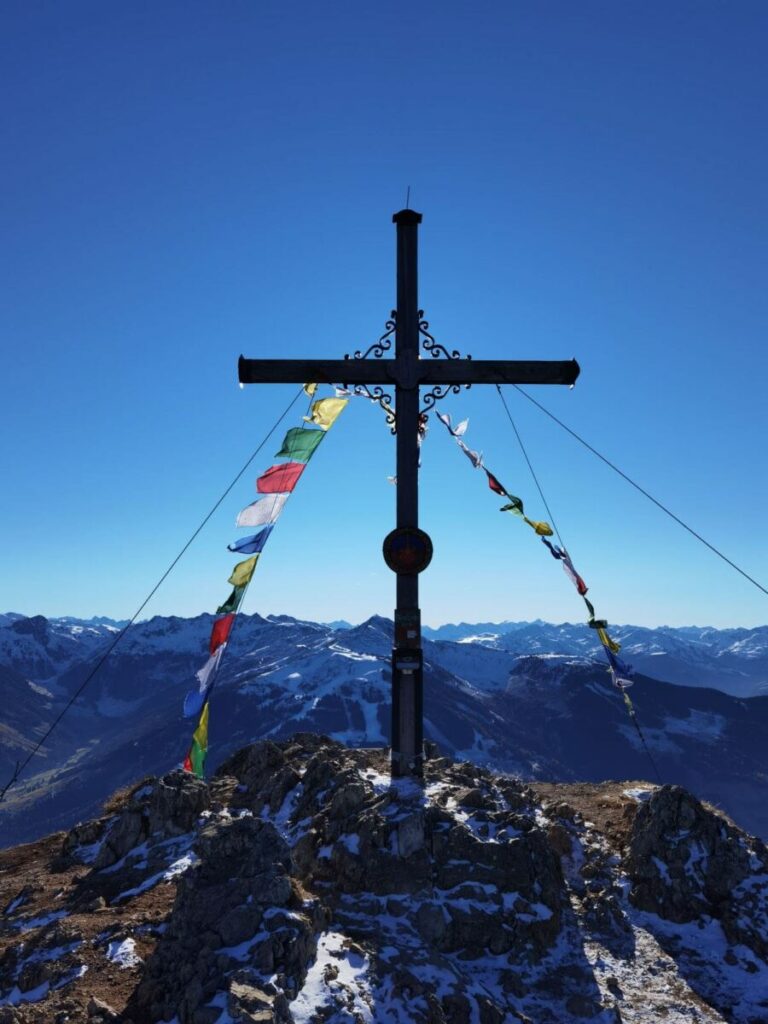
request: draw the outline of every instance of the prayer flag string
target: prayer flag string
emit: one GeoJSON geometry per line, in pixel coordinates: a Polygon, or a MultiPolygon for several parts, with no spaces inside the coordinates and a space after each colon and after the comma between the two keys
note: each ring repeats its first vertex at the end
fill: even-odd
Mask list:
{"type": "Polygon", "coordinates": [[[280,515],[304,470],[328,431],[344,410],[348,400],[338,395],[313,401],[318,384],[306,384],[303,389],[310,399],[309,415],[304,417],[305,425],[289,429],[275,458],[284,458],[288,461],[270,466],[256,479],[256,490],[261,496],[237,515],[237,527],[262,527],[257,533],[228,545],[228,551],[252,556],[236,564],[228,580],[233,589],[224,603],[218,606],[209,642],[207,661],[195,675],[199,687],[188,692],[183,703],[184,717],[199,716],[191,745],[183,763],[183,768],[203,779],[208,748],[208,735],[210,700],[222,658],[231,637],[235,622],[254,574],[258,561],[280,515]]]}
{"type": "Polygon", "coordinates": [[[618,656],[621,646],[608,633],[606,620],[596,618],[594,606],[587,597],[588,587],[576,569],[566,549],[551,542],[548,538],[554,535],[549,522],[531,520],[526,516],[522,499],[510,493],[495,475],[485,465],[481,455],[468,449],[463,439],[469,423],[465,419],[456,428],[452,427],[450,414],[437,413],[438,417],[458,446],[469,457],[475,469],[482,468],[486,474],[488,486],[492,492],[508,500],[500,507],[500,511],[508,512],[520,518],[533,529],[554,558],[560,562],[566,575],[570,580],[583,600],[588,612],[588,625],[595,631],[608,662],[608,669],[613,684],[622,694],[625,705],[650,757],[631,699],[626,691],[632,684],[633,669],[618,656]]]}

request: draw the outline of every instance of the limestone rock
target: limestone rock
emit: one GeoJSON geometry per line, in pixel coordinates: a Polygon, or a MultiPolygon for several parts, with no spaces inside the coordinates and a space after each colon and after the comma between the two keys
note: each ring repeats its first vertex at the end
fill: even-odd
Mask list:
{"type": "Polygon", "coordinates": [[[87,1007],[88,1020],[98,1019],[99,1023],[108,1024],[119,1021],[119,1014],[109,1004],[94,996],[92,996],[89,1001],[87,1007]]]}
{"type": "Polygon", "coordinates": [[[427,760],[423,786],[400,779],[389,785],[385,751],[348,749],[326,737],[305,735],[254,744],[228,759],[208,785],[180,772],[119,793],[112,815],[78,827],[50,844],[52,875],[24,875],[28,853],[0,862],[0,1002],[0,1024],[74,1024],[79,1021],[155,1024],[177,1018],[180,1024],[216,1024],[220,1020],[290,1024],[295,1020],[402,1020],[404,1024],[638,1022],[642,1019],[757,1022],[768,1020],[761,979],[768,974],[768,874],[766,848],[675,787],[663,787],[625,814],[625,784],[524,784],[472,764],[427,760]],[[137,959],[127,970],[113,954],[130,938],[137,959]]]}

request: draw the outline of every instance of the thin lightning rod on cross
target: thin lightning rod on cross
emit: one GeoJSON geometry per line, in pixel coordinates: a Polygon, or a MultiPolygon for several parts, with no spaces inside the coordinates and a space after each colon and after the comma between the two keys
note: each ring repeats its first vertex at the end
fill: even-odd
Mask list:
{"type": "Polygon", "coordinates": [[[395,358],[315,359],[239,359],[238,370],[240,384],[317,382],[330,384],[394,386],[397,456],[396,527],[384,541],[384,558],[397,576],[392,672],[391,775],[420,777],[423,772],[423,662],[418,585],[419,574],[430,563],[432,544],[418,523],[418,438],[420,413],[420,385],[442,388],[473,384],[550,384],[573,385],[580,373],[577,361],[474,360],[470,358],[420,359],[421,314],[418,299],[418,228],[423,215],[407,208],[395,214],[397,258],[397,306],[395,314],[395,358]]]}

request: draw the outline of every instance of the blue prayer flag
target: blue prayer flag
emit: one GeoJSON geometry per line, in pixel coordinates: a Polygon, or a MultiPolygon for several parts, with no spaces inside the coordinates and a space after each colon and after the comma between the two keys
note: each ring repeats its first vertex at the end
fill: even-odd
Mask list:
{"type": "Polygon", "coordinates": [[[256,534],[237,541],[234,544],[228,545],[228,550],[234,553],[256,554],[262,552],[265,544],[275,524],[269,524],[256,534]]]}

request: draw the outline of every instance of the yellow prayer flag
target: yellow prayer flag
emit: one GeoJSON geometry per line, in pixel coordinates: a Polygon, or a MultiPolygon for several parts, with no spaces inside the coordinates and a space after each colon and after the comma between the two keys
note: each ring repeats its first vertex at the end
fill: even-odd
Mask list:
{"type": "Polygon", "coordinates": [[[310,422],[315,424],[324,430],[328,430],[339,416],[348,403],[348,399],[344,398],[324,398],[313,403],[310,417],[304,417],[305,422],[310,422]]]}
{"type": "Polygon", "coordinates": [[[303,385],[303,390],[308,397],[312,398],[315,394],[319,385],[316,383],[307,383],[303,385]]]}
{"type": "Polygon", "coordinates": [[[228,581],[232,585],[237,587],[247,585],[250,581],[255,570],[259,555],[254,555],[236,565],[228,581]]]}
{"type": "Polygon", "coordinates": [[[604,628],[598,628],[597,633],[601,643],[613,653],[616,654],[620,651],[621,646],[610,638],[607,632],[604,628]]]}
{"type": "Polygon", "coordinates": [[[537,535],[542,536],[553,536],[553,531],[549,524],[543,521],[533,521],[524,516],[525,522],[534,529],[537,535]]]}
{"type": "Polygon", "coordinates": [[[207,752],[208,742],[209,704],[207,700],[201,714],[197,728],[193,735],[193,739],[198,745],[202,752],[207,752]]]}

